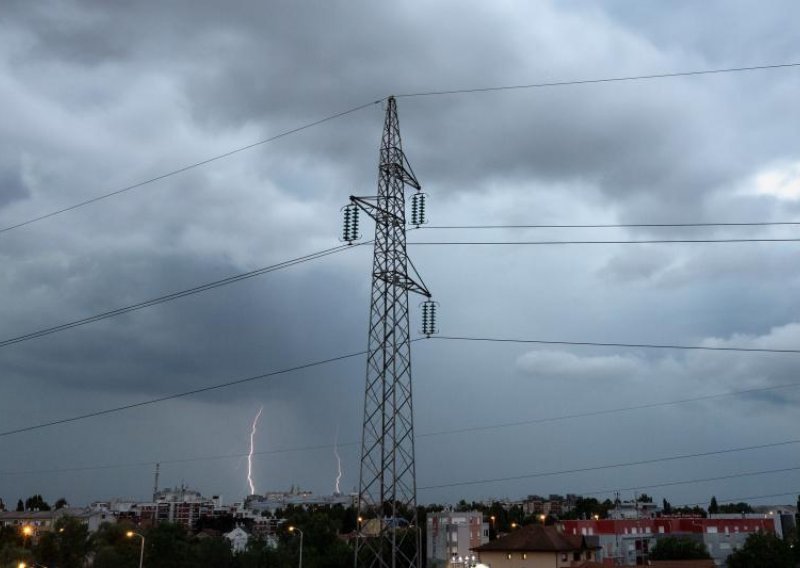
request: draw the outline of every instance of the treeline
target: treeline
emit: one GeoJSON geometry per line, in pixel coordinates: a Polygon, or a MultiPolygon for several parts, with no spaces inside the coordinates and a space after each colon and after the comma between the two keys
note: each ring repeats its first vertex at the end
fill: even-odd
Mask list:
{"type": "MultiPolygon", "coordinates": [[[[21,562],[31,565],[38,564],[52,568],[83,568],[90,565],[94,568],[138,568],[142,540],[137,536],[130,537],[126,534],[132,530],[144,536],[144,565],[150,568],[297,568],[299,557],[299,538],[285,530],[290,525],[300,527],[303,532],[303,567],[308,568],[351,568],[353,564],[353,548],[339,536],[343,528],[342,521],[352,513],[336,507],[327,510],[307,511],[298,508],[282,512],[286,521],[272,542],[251,535],[245,552],[234,554],[228,541],[217,530],[205,530],[192,534],[179,525],[163,523],[147,528],[135,527],[124,522],[102,525],[96,533],[90,535],[86,526],[78,520],[66,516],[57,520],[52,530],[42,531],[34,538],[26,535],[17,527],[0,528],[0,568],[17,568],[21,562]]],[[[215,524],[215,520],[205,520],[206,529],[215,524]]]]}

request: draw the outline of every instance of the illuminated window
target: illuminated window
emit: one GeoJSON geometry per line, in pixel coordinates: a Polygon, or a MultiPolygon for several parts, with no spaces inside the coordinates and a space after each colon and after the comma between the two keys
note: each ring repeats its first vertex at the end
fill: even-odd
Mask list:
{"type": "Polygon", "coordinates": [[[507,555],[507,559],[510,560],[512,559],[512,554],[508,553],[507,555]]]}
{"type": "Polygon", "coordinates": [[[523,560],[527,559],[527,553],[522,553],[522,555],[521,555],[523,560]]]}

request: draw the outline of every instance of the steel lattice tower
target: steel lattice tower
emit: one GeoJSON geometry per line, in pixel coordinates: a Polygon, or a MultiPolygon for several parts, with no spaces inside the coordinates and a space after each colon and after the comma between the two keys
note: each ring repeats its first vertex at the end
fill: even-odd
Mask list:
{"type": "Polygon", "coordinates": [[[377,197],[351,197],[351,208],[359,207],[375,220],[374,252],[360,474],[359,499],[359,537],[356,543],[355,568],[415,568],[420,566],[420,535],[424,527],[417,526],[415,462],[409,315],[409,292],[416,292],[427,298],[431,296],[407,255],[406,240],[405,191],[407,185],[419,191],[420,186],[402,150],[395,97],[388,97],[381,145],[377,197]]]}

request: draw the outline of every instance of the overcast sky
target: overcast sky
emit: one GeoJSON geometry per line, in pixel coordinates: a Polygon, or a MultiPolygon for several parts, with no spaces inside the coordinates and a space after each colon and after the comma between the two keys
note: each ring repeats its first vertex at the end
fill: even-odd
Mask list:
{"type": "MultiPolygon", "coordinates": [[[[44,4],[9,0],[0,15],[0,227],[7,227],[270,137],[387,95],[800,62],[796,28],[800,5],[790,1],[556,2],[410,3],[175,0],[171,2],[59,1],[44,4]]],[[[796,441],[800,355],[473,343],[436,339],[413,345],[418,498],[423,503],[569,492],[631,497],[637,487],[788,468],[795,470],[643,489],[676,504],[780,494],[753,503],[793,503],[800,486],[800,444],[619,468],[446,487],[437,486],[796,441]],[[580,417],[574,415],[750,390],[755,393],[580,417]]],[[[397,99],[405,152],[427,194],[431,225],[773,222],[800,220],[799,67],[741,73],[397,99]]],[[[340,210],[350,194],[374,195],[384,107],[381,103],[97,203],[0,233],[0,339],[10,338],[338,245],[340,210]]],[[[439,304],[442,335],[796,349],[800,347],[800,243],[527,246],[409,246],[411,256],[439,304]]],[[[367,246],[130,314],[0,348],[0,428],[2,432],[308,363],[366,349],[371,253],[367,246]]],[[[192,397],[0,438],[0,498],[11,504],[34,493],[79,504],[117,497],[148,498],[155,462],[161,462],[161,486],[185,484],[230,502],[248,493],[244,458],[252,421],[262,404],[253,475],[258,492],[300,486],[318,493],[332,493],[337,472],[333,443],[339,434],[343,492],[356,488],[365,363],[361,357],[192,397]]],[[[796,226],[658,229],[419,230],[409,241],[598,240],[797,237],[796,226]]]]}

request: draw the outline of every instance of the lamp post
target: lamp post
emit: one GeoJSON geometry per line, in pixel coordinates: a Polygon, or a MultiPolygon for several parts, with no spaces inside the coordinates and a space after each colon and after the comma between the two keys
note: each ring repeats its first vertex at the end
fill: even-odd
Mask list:
{"type": "Polygon", "coordinates": [[[303,540],[304,534],[302,530],[294,526],[290,526],[288,530],[292,533],[296,532],[300,534],[299,558],[298,568],[302,568],[303,552],[303,540]]]}
{"type": "Polygon", "coordinates": [[[143,562],[145,542],[145,537],[141,534],[130,530],[126,532],[126,537],[131,538],[137,535],[141,539],[140,554],[139,564],[139,568],[143,568],[143,562]]]}

